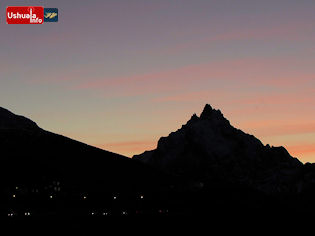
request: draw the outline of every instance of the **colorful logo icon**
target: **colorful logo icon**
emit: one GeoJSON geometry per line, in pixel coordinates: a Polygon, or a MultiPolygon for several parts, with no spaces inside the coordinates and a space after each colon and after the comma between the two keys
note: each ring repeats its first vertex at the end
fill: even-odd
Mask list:
{"type": "Polygon", "coordinates": [[[20,6],[18,7],[14,6],[11,6],[7,7],[6,12],[7,24],[43,24],[44,20],[44,8],[39,6],[20,6]]]}
{"type": "Polygon", "coordinates": [[[59,16],[58,12],[58,8],[44,8],[44,22],[58,22],[58,16],[59,16]]]}

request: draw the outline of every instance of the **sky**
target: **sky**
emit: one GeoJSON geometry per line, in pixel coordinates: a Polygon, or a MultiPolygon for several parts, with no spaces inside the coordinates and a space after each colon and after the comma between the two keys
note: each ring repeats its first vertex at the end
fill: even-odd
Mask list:
{"type": "Polygon", "coordinates": [[[156,148],[158,139],[178,129],[189,120],[193,113],[200,114],[205,104],[209,102],[215,109],[220,109],[232,125],[256,136],[265,144],[286,147],[291,154],[304,162],[315,162],[315,0],[309,0],[142,0],[61,0],[31,1],[0,0],[0,106],[33,119],[41,128],[111,151],[131,157],[144,151],[156,148]],[[59,22],[40,25],[6,25],[6,6],[26,6],[54,7],[59,9],[59,22]]]}

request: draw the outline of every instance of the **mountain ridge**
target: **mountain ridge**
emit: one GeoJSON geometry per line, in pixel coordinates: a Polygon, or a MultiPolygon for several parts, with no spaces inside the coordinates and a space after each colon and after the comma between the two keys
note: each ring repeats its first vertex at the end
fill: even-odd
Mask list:
{"type": "Polygon", "coordinates": [[[209,212],[215,217],[219,215],[234,215],[239,217],[248,215],[269,216],[270,212],[284,216],[289,212],[300,214],[315,215],[315,165],[308,163],[304,165],[288,153],[285,148],[265,146],[255,137],[233,127],[220,111],[206,105],[199,118],[195,113],[189,121],[178,130],[159,140],[157,149],[145,153],[130,159],[121,155],[106,151],[39,128],[35,123],[24,117],[15,115],[5,109],[0,110],[0,121],[3,125],[0,129],[0,153],[1,157],[0,174],[0,218],[15,217],[22,218],[30,216],[25,214],[31,212],[32,217],[55,219],[74,218],[80,216],[86,217],[153,215],[171,215],[204,216],[209,218],[209,212]]]}
{"type": "Polygon", "coordinates": [[[0,107],[0,129],[25,129],[29,130],[31,129],[35,130],[36,129],[40,129],[38,125],[33,121],[23,116],[17,115],[6,109],[2,107],[0,107]]]}
{"type": "Polygon", "coordinates": [[[165,188],[166,175],[142,163],[136,162],[127,157],[91,146],[64,136],[47,131],[38,127],[36,123],[27,118],[15,114],[1,107],[0,112],[0,186],[0,218],[11,212],[21,215],[25,208],[31,208],[34,215],[42,215],[47,216],[51,210],[56,217],[66,210],[71,216],[80,215],[87,215],[96,207],[100,210],[106,207],[112,209],[119,215],[120,206],[112,205],[112,198],[114,194],[124,194],[133,196],[133,198],[121,200],[123,204],[132,206],[136,200],[137,194],[165,188]],[[87,194],[90,200],[83,201],[87,194]],[[103,202],[103,198],[111,200],[103,202]],[[57,200],[48,202],[52,198],[57,200]]]}
{"type": "Polygon", "coordinates": [[[297,185],[292,178],[288,178],[287,172],[293,175],[298,175],[299,169],[303,164],[296,158],[292,157],[284,147],[270,147],[269,144],[263,145],[261,141],[254,136],[246,133],[232,126],[228,120],[224,117],[220,110],[215,110],[207,103],[199,118],[195,113],[189,121],[176,131],[171,133],[166,137],[160,138],[156,149],[132,157],[140,161],[173,174],[190,178],[204,182],[212,182],[216,179],[223,180],[233,184],[244,184],[267,193],[297,191],[297,185]],[[276,178],[275,182],[269,179],[276,178]],[[286,187],[289,185],[295,190],[286,187]]]}

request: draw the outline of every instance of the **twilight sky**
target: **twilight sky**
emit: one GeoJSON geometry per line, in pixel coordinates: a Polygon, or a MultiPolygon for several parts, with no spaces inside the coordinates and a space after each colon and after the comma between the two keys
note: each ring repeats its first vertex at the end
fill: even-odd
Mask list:
{"type": "Polygon", "coordinates": [[[266,144],[285,146],[291,154],[304,162],[315,162],[315,0],[309,0],[104,0],[63,0],[29,1],[0,0],[0,105],[18,114],[22,114],[37,122],[41,127],[107,150],[130,156],[155,148],[159,137],[165,136],[181,127],[193,113],[199,114],[206,103],[210,103],[213,107],[221,110],[234,126],[254,135],[266,144]],[[46,23],[42,25],[6,25],[5,20],[5,8],[11,5],[29,5],[59,8],[59,23],[46,23]]]}

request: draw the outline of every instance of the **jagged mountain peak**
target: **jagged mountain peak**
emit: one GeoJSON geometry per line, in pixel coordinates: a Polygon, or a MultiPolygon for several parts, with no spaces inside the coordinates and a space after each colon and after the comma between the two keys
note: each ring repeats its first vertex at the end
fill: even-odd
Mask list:
{"type": "Polygon", "coordinates": [[[156,149],[139,155],[134,156],[134,158],[174,174],[187,177],[191,177],[198,180],[208,181],[209,179],[221,178],[228,182],[245,183],[251,186],[256,184],[256,188],[262,189],[266,188],[270,191],[277,186],[277,182],[267,186],[257,184],[263,178],[274,169],[293,169],[302,165],[297,159],[292,157],[283,147],[272,147],[263,145],[261,141],[255,137],[231,126],[229,121],[224,117],[220,110],[215,110],[207,103],[199,118],[195,113],[188,122],[175,132],[170,133],[167,137],[160,138],[156,149]],[[255,179],[259,176],[259,180],[255,179]]]}
{"type": "Polygon", "coordinates": [[[39,129],[38,125],[34,122],[26,117],[17,115],[8,110],[4,108],[0,107],[0,129],[23,129],[28,130],[33,129],[31,130],[39,129]]]}
{"type": "Polygon", "coordinates": [[[218,124],[230,126],[230,123],[224,116],[220,110],[213,109],[210,104],[206,104],[201,114],[199,118],[196,113],[193,114],[191,118],[187,123],[188,124],[189,124],[202,120],[210,121],[211,122],[215,125],[220,125],[218,124]]]}
{"type": "Polygon", "coordinates": [[[212,108],[210,104],[206,104],[200,116],[201,117],[208,118],[206,117],[211,117],[211,116],[215,110],[212,108]]]}

